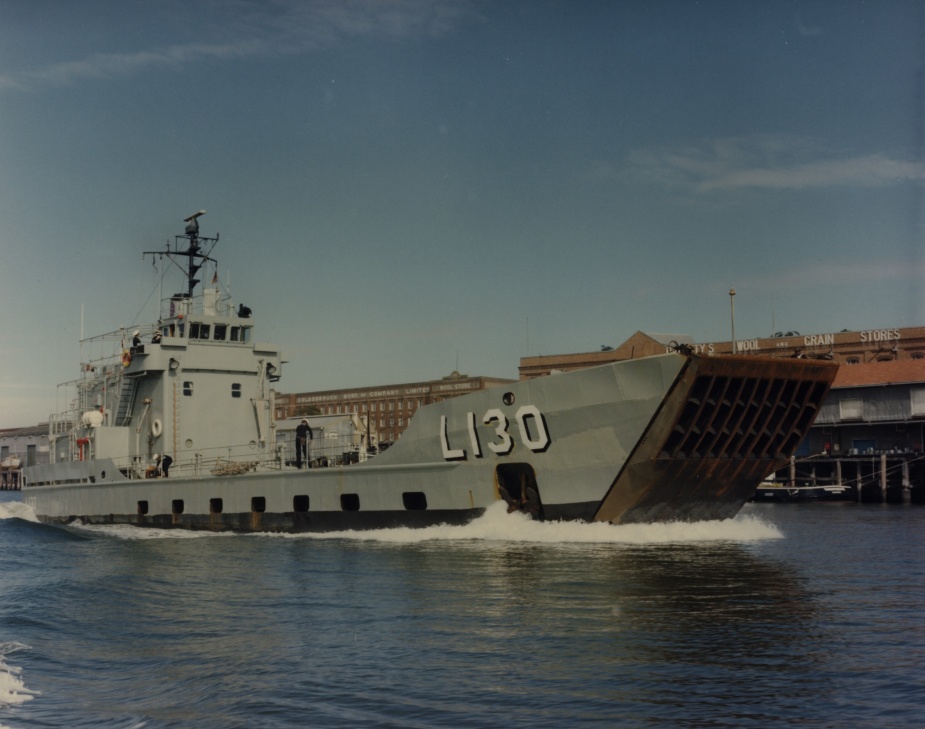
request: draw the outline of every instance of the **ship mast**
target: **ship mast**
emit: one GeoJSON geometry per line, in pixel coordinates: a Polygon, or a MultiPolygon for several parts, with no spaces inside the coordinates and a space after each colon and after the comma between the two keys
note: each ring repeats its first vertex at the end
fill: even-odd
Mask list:
{"type": "Polygon", "coordinates": [[[175,236],[175,243],[172,250],[168,242],[167,251],[145,251],[143,255],[161,256],[166,255],[176,262],[180,258],[187,258],[186,262],[182,265],[187,279],[187,292],[176,295],[189,300],[193,299],[195,287],[201,281],[195,277],[206,261],[217,262],[207,254],[202,252],[202,243],[211,243],[210,252],[219,239],[218,233],[214,238],[206,237],[200,237],[199,230],[198,218],[206,213],[205,209],[201,210],[184,219],[186,225],[184,234],[175,236]],[[181,250],[181,240],[185,241],[186,250],[181,250]]]}

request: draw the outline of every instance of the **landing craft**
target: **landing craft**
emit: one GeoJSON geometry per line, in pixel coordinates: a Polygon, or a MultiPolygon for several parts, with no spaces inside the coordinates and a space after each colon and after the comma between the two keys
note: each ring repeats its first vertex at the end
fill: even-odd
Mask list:
{"type": "Polygon", "coordinates": [[[467,523],[499,500],[538,519],[604,521],[617,523],[723,519],[734,516],[765,476],[785,465],[810,428],[838,368],[830,362],[746,356],[701,356],[682,346],[665,355],[625,361],[504,385],[421,407],[397,442],[380,454],[360,432],[355,457],[311,464],[318,467],[297,469],[277,441],[272,388],[283,372],[279,347],[257,340],[250,309],[235,306],[217,287],[197,290],[199,269],[210,262],[218,239],[199,236],[200,212],[186,219],[187,228],[166,250],[146,253],[184,263],[186,289],[162,302],[159,322],[143,328],[142,342],[128,347],[124,330],[84,341],[95,349],[114,344],[109,355],[83,360],[72,409],[50,417],[51,463],[25,468],[23,496],[41,521],[54,524],[82,523],[210,530],[300,532],[467,523]],[[166,474],[162,465],[152,471],[156,454],[172,462],[166,474]]]}

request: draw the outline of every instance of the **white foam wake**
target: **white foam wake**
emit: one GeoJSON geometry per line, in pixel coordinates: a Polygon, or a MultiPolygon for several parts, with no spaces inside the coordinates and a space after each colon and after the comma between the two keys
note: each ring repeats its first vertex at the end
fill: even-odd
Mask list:
{"type": "MultiPolygon", "coordinates": [[[[724,541],[743,543],[782,538],[783,534],[775,525],[753,516],[740,514],[737,518],[716,521],[615,525],[606,523],[556,522],[538,522],[521,513],[508,514],[504,503],[499,501],[488,508],[482,516],[463,526],[440,525],[422,528],[405,527],[374,530],[292,534],[255,534],[249,536],[324,540],[339,539],[402,544],[411,544],[435,541],[456,542],[474,541],[561,544],[652,544],[724,541]]],[[[70,527],[128,540],[208,538],[240,536],[227,532],[218,533],[177,529],[140,528],[126,525],[106,526],[82,526],[78,523],[70,527]]],[[[0,518],[16,517],[36,521],[34,513],[25,504],[0,504],[0,518]]]]}
{"type": "Polygon", "coordinates": [[[312,533],[293,535],[272,535],[293,538],[326,539],[343,539],[397,543],[419,543],[431,541],[474,541],[564,544],[648,544],[722,541],[749,542],[781,538],[782,534],[777,527],[752,516],[744,516],[718,521],[617,525],[605,523],[555,522],[537,522],[520,513],[508,514],[504,502],[498,502],[487,509],[481,517],[464,526],[451,526],[443,525],[417,529],[405,527],[379,530],[312,533]]]}
{"type": "Polygon", "coordinates": [[[38,692],[28,689],[22,681],[21,671],[19,667],[9,665],[5,659],[8,654],[29,648],[22,643],[0,643],[0,707],[21,704],[32,699],[38,692]]]}
{"type": "Polygon", "coordinates": [[[39,522],[33,509],[28,505],[20,501],[0,502],[0,520],[7,519],[18,518],[26,521],[39,522]]]}

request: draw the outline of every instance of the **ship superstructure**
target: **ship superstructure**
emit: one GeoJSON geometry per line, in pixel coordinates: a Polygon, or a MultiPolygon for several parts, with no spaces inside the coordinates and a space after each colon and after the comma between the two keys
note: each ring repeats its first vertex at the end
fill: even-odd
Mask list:
{"type": "Polygon", "coordinates": [[[61,464],[110,462],[125,478],[142,478],[158,457],[171,456],[175,475],[200,475],[228,463],[265,462],[275,456],[270,388],[281,366],[278,347],[254,341],[254,322],[247,307],[236,307],[217,285],[217,277],[197,295],[198,278],[205,264],[216,262],[203,249],[216,245],[218,238],[199,237],[198,213],[186,219],[186,232],[164,250],[144,253],[170,265],[181,261],[187,287],[161,303],[161,317],[156,324],[130,331],[125,329],[86,339],[81,344],[85,356],[79,379],[66,385],[65,399],[72,407],[51,417],[52,467],[61,464]]]}

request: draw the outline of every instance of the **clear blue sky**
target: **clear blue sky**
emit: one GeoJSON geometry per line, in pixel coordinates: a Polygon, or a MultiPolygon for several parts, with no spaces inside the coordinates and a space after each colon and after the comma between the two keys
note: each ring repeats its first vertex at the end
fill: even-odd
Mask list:
{"type": "Polygon", "coordinates": [[[637,330],[687,334],[702,342],[729,340],[729,287],[736,287],[736,336],[764,337],[776,329],[814,333],[925,324],[923,212],[925,175],[925,8],[920,1],[707,0],[615,2],[438,0],[219,2],[204,0],[0,0],[0,293],[3,309],[0,427],[35,424],[55,408],[55,384],[77,377],[81,306],[87,335],[154,320],[155,277],[140,251],[161,247],[182,229],[182,217],[203,208],[202,233],[221,232],[220,273],[235,298],[253,308],[261,339],[279,343],[288,362],[279,388],[285,392],[431,380],[452,372],[515,378],[520,356],[588,351],[619,344],[637,330]]]}

